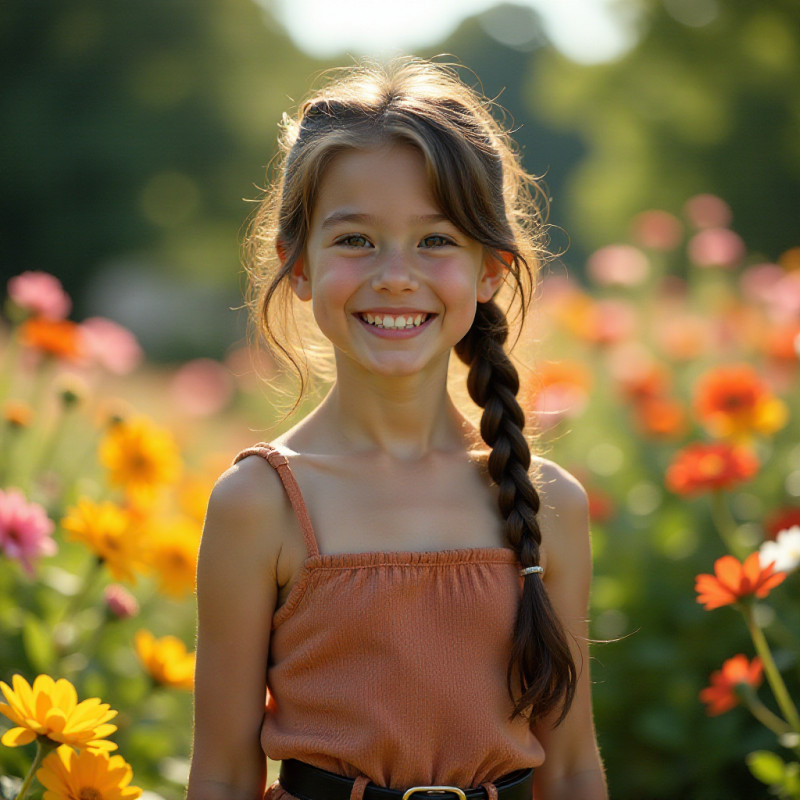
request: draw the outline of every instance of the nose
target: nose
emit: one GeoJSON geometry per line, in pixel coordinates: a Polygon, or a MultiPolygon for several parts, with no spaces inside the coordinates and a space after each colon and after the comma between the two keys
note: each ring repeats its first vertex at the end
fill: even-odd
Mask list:
{"type": "Polygon", "coordinates": [[[373,290],[387,292],[393,294],[414,291],[420,287],[414,271],[411,258],[398,249],[388,252],[377,261],[372,281],[373,290]]]}

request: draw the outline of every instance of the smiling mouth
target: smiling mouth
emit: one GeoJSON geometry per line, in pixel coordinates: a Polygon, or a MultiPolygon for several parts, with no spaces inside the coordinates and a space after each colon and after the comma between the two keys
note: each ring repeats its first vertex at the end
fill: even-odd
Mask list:
{"type": "Polygon", "coordinates": [[[365,313],[360,313],[356,315],[365,323],[376,328],[391,330],[410,330],[419,327],[429,320],[434,315],[427,313],[422,313],[397,315],[365,313]]]}

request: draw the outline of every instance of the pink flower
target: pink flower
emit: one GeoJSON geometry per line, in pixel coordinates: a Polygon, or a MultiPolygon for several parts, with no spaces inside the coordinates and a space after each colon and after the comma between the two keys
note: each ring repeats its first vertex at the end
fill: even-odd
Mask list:
{"type": "Polygon", "coordinates": [[[142,350],[135,337],[129,330],[111,320],[101,317],[92,317],[81,323],[80,327],[83,339],[89,352],[96,362],[109,371],[118,375],[125,375],[134,370],[142,360],[142,350]]]}
{"type": "Polygon", "coordinates": [[[777,285],[786,273],[780,265],[769,263],[762,263],[749,267],[743,271],[739,281],[741,294],[747,300],[753,299],[765,303],[770,303],[775,295],[777,285]]]}
{"type": "Polygon", "coordinates": [[[604,247],[594,252],[589,258],[587,264],[587,273],[598,285],[612,285],[631,286],[640,284],[646,279],[649,272],[649,261],[642,251],[629,245],[619,244],[604,247]]]}
{"type": "Polygon", "coordinates": [[[593,341],[603,344],[613,344],[624,340],[634,335],[636,331],[637,321],[635,307],[627,301],[614,299],[603,299],[596,303],[594,309],[594,320],[593,341]]]}
{"type": "Polygon", "coordinates": [[[700,194],[689,199],[686,203],[684,209],[686,215],[692,226],[698,229],[718,227],[727,227],[732,222],[732,213],[729,205],[723,199],[711,194],[700,194]]]}
{"type": "Polygon", "coordinates": [[[218,412],[227,405],[233,395],[233,382],[228,370],[219,362],[205,358],[199,358],[188,362],[179,368],[172,381],[171,392],[174,400],[182,411],[196,417],[204,417],[218,412]]]}
{"type": "Polygon", "coordinates": [[[707,228],[694,235],[688,243],[687,247],[690,260],[699,267],[733,267],[742,259],[746,251],[744,243],[740,236],[731,230],[724,228],[707,228]]]}
{"type": "Polygon", "coordinates": [[[57,552],[57,545],[51,537],[54,529],[54,524],[47,516],[45,511],[40,505],[27,502],[22,492],[17,489],[9,489],[5,491],[0,490],[0,546],[7,557],[19,560],[22,565],[29,574],[33,574],[33,560],[41,556],[52,555],[57,552]]]}
{"type": "Polygon", "coordinates": [[[132,594],[122,586],[118,584],[109,584],[104,591],[104,598],[106,605],[109,610],[116,618],[125,619],[132,617],[138,614],[139,610],[138,602],[132,594]]]}
{"type": "Polygon", "coordinates": [[[683,226],[680,220],[668,212],[656,209],[652,209],[641,213],[634,218],[631,227],[631,232],[635,241],[644,247],[661,251],[668,251],[674,249],[681,241],[683,234],[683,226]]]}
{"type": "Polygon", "coordinates": [[[800,313],[800,273],[792,272],[783,276],[776,284],[769,303],[770,311],[776,319],[787,320],[796,320],[800,313]]]}
{"type": "Polygon", "coordinates": [[[34,315],[53,320],[64,320],[71,311],[72,304],[59,279],[48,273],[40,271],[27,271],[8,280],[8,292],[11,299],[16,305],[34,315]]]}

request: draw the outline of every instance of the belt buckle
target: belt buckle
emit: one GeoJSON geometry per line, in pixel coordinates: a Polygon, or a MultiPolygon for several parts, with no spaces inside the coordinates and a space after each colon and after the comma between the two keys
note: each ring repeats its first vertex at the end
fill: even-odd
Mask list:
{"type": "Polygon", "coordinates": [[[432,797],[438,794],[442,794],[447,792],[454,793],[461,800],[466,800],[466,796],[463,790],[457,787],[440,785],[438,786],[418,786],[412,787],[405,791],[401,800],[409,800],[414,794],[423,792],[430,793],[432,797]]]}

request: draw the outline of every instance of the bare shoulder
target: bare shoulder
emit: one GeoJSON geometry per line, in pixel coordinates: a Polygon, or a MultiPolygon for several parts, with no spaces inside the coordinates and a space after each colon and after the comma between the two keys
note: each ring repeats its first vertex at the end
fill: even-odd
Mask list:
{"type": "Polygon", "coordinates": [[[249,456],[228,469],[217,481],[210,496],[203,535],[204,543],[207,547],[216,543],[225,548],[241,546],[248,548],[256,545],[261,552],[271,544],[279,548],[280,542],[271,542],[277,532],[283,529],[280,523],[285,513],[285,494],[278,475],[264,459],[258,456],[249,456]]]}
{"type": "Polygon", "coordinates": [[[551,576],[564,563],[576,564],[581,561],[590,561],[589,524],[589,505],[587,492],[578,479],[567,470],[549,459],[533,457],[531,469],[531,477],[539,493],[541,504],[539,515],[543,547],[551,576]]]}
{"type": "Polygon", "coordinates": [[[217,481],[212,492],[209,507],[227,514],[247,516],[252,515],[261,515],[265,512],[280,510],[282,504],[283,492],[279,477],[274,469],[261,456],[251,455],[236,463],[223,473],[217,481]]]}
{"type": "Polygon", "coordinates": [[[566,515],[582,515],[588,511],[588,496],[585,489],[575,476],[564,468],[549,459],[533,456],[531,470],[531,477],[540,495],[543,510],[548,509],[555,515],[559,517],[566,515]]]}

